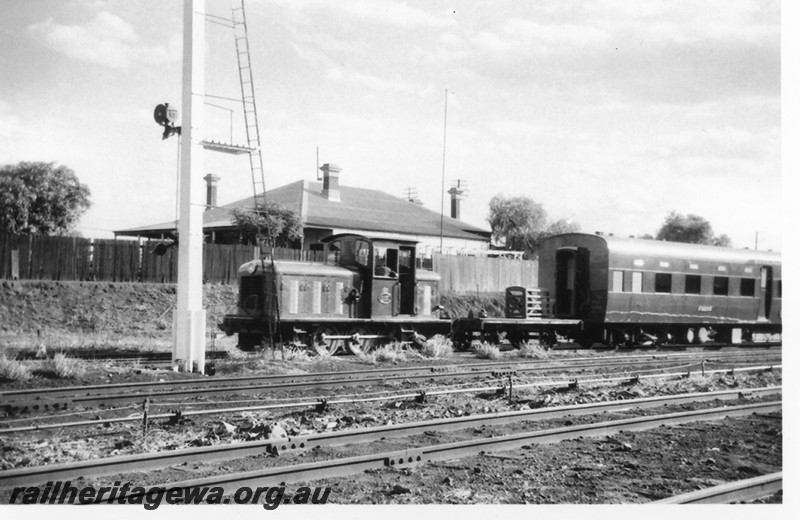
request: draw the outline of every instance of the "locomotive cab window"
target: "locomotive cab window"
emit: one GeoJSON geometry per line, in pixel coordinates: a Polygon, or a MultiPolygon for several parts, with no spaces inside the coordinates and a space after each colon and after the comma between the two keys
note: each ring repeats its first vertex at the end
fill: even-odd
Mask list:
{"type": "Polygon", "coordinates": [[[655,273],[655,292],[660,293],[670,293],[671,291],[672,277],[671,273],[655,273]]]}
{"type": "Polygon", "coordinates": [[[342,243],[339,239],[330,243],[328,247],[328,253],[326,259],[326,263],[333,265],[338,265],[341,259],[342,243]]]}
{"type": "Polygon", "coordinates": [[[369,243],[363,240],[357,240],[355,244],[355,260],[360,266],[367,267],[369,263],[369,243]]]}
{"type": "Polygon", "coordinates": [[[742,278],[740,285],[740,296],[755,296],[755,279],[749,278],[742,278]]]}
{"type": "Polygon", "coordinates": [[[402,274],[407,274],[412,272],[413,264],[413,260],[410,249],[401,249],[399,253],[399,268],[398,272],[402,274]]]}
{"type": "Polygon", "coordinates": [[[685,294],[701,294],[701,275],[686,275],[685,288],[685,294]]]}
{"type": "Polygon", "coordinates": [[[729,277],[723,277],[715,276],[713,280],[713,294],[726,296],[728,295],[729,277]]]}
{"type": "Polygon", "coordinates": [[[379,247],[374,247],[374,275],[378,277],[386,277],[393,278],[397,277],[398,265],[398,250],[393,248],[379,247]]]}

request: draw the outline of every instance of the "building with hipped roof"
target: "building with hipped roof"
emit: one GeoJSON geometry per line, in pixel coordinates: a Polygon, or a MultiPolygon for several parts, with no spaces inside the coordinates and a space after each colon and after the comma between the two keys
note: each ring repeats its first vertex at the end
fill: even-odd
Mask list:
{"type": "MultiPolygon", "coordinates": [[[[415,202],[393,196],[379,190],[339,185],[340,168],[333,164],[325,164],[321,169],[323,173],[322,182],[301,180],[267,191],[265,198],[297,213],[303,226],[303,238],[292,246],[299,249],[314,250],[321,247],[319,241],[326,236],[341,233],[357,233],[373,238],[385,238],[419,242],[418,255],[427,256],[441,247],[444,253],[488,250],[492,231],[468,224],[458,219],[460,210],[460,194],[451,193],[451,216],[444,216],[415,202]]],[[[207,185],[207,208],[203,215],[203,228],[209,242],[220,243],[239,243],[242,237],[233,222],[232,209],[253,207],[253,198],[249,197],[221,206],[216,205],[219,178],[209,173],[205,178],[207,185]]],[[[176,229],[176,221],[162,223],[115,231],[115,235],[159,239],[170,236],[176,229]]]]}

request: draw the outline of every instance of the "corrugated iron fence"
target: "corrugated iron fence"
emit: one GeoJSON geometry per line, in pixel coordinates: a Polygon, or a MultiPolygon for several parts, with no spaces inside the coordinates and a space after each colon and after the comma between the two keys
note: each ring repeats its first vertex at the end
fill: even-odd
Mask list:
{"type": "MultiPolygon", "coordinates": [[[[142,242],[126,240],[0,234],[0,279],[137,282],[176,283],[178,247],[170,247],[162,257],[154,254],[155,242],[142,242]]],[[[442,276],[442,290],[458,292],[497,292],[513,285],[536,286],[536,262],[506,259],[464,256],[434,255],[432,268],[442,276]]],[[[204,244],[204,280],[209,283],[236,284],[238,266],[256,257],[253,246],[204,244]]],[[[275,248],[275,259],[307,261],[323,261],[322,252],[275,248]]]]}

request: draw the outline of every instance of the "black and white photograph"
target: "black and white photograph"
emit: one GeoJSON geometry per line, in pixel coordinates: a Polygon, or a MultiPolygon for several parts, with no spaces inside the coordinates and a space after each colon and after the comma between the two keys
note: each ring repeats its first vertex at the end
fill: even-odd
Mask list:
{"type": "MultiPolygon", "coordinates": [[[[91,516],[169,514],[215,516],[232,506],[238,515],[329,515],[351,518],[439,514],[546,516],[614,511],[581,506],[648,504],[657,515],[786,515],[782,471],[793,468],[791,441],[784,452],[783,366],[784,302],[784,259],[790,263],[795,208],[789,163],[797,167],[796,55],[786,37],[796,10],[780,0],[340,0],[0,0],[0,514],[31,518],[88,504],[91,516]],[[712,510],[678,504],[717,504],[712,510]]],[[[790,283],[785,305],[797,308],[790,283]]]]}

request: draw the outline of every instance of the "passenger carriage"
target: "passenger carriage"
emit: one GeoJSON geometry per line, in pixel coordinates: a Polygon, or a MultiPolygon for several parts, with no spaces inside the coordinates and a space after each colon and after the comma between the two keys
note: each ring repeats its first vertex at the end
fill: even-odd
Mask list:
{"type": "Polygon", "coordinates": [[[551,237],[544,242],[539,255],[539,286],[550,293],[554,318],[570,318],[583,320],[583,341],[599,341],[612,344],[659,342],[686,343],[716,341],[724,343],[776,338],[781,332],[781,260],[780,253],[651,240],[574,233],[551,237]]]}

